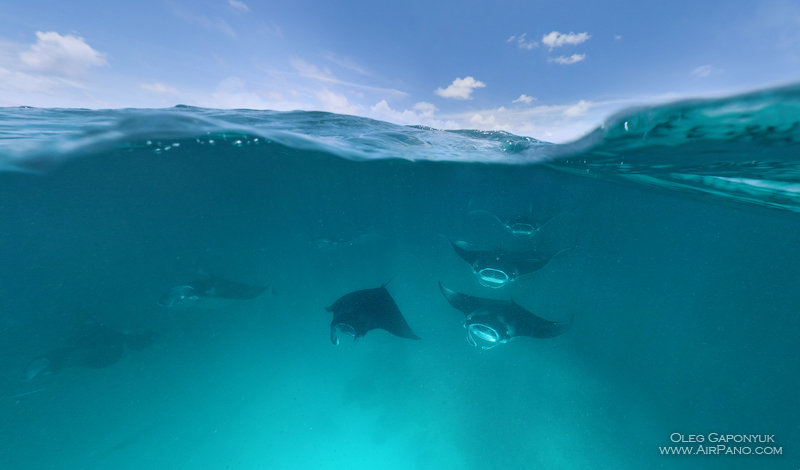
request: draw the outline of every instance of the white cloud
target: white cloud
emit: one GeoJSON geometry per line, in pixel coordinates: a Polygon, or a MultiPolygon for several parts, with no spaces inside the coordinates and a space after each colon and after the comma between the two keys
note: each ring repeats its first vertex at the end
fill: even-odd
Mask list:
{"type": "Polygon", "coordinates": [[[351,70],[363,75],[372,76],[372,74],[367,72],[367,70],[353,59],[346,57],[342,57],[335,54],[331,52],[324,52],[322,56],[323,58],[340,66],[341,67],[351,70]]]}
{"type": "Polygon", "coordinates": [[[439,109],[436,106],[430,103],[424,102],[417,102],[412,108],[420,112],[422,116],[426,116],[428,117],[433,116],[433,113],[439,109]]]}
{"type": "Polygon", "coordinates": [[[36,32],[38,41],[27,50],[19,53],[22,66],[30,70],[52,76],[79,78],[85,76],[89,68],[96,66],[107,66],[106,55],[94,49],[85,42],[84,38],[71,35],[62,36],[56,32],[36,32]]]}
{"type": "Polygon", "coordinates": [[[497,125],[495,115],[484,116],[480,114],[475,114],[469,120],[470,124],[483,129],[500,130],[500,129],[497,125]]]}
{"type": "Polygon", "coordinates": [[[591,37],[587,32],[576,34],[572,32],[565,34],[560,33],[556,31],[555,31],[543,36],[542,43],[550,47],[550,50],[565,45],[577,45],[583,43],[591,37]]]}
{"type": "Polygon", "coordinates": [[[614,35],[615,42],[616,41],[618,41],[622,39],[622,36],[620,35],[614,35]]]}
{"type": "Polygon", "coordinates": [[[524,94],[523,93],[520,97],[512,101],[512,103],[519,103],[530,104],[533,100],[537,99],[528,95],[524,94]]]}
{"type": "Polygon", "coordinates": [[[243,90],[245,87],[245,81],[238,77],[232,76],[221,81],[218,85],[217,89],[220,91],[234,91],[243,90]]]}
{"type": "Polygon", "coordinates": [[[244,2],[236,0],[229,0],[228,2],[230,6],[237,10],[244,12],[249,12],[250,10],[249,8],[244,2]]]}
{"type": "Polygon", "coordinates": [[[298,58],[291,58],[290,63],[301,76],[325,82],[338,84],[362,90],[378,93],[398,98],[406,97],[408,94],[399,90],[369,86],[356,83],[339,80],[329,69],[325,68],[321,69],[315,65],[298,58]]]}
{"type": "Polygon", "coordinates": [[[575,117],[582,116],[586,115],[587,111],[592,107],[592,103],[588,101],[584,100],[580,100],[578,103],[567,108],[563,112],[563,116],[575,117]]]}
{"type": "Polygon", "coordinates": [[[350,103],[345,95],[338,93],[332,92],[326,88],[315,93],[318,102],[324,111],[341,114],[358,115],[359,113],[359,109],[350,103]]]}
{"type": "Polygon", "coordinates": [[[596,102],[582,100],[577,103],[558,105],[544,105],[511,109],[497,108],[453,114],[442,114],[438,118],[450,120],[458,129],[503,130],[521,136],[528,136],[552,142],[567,142],[573,140],[590,131],[600,124],[612,111],[616,111],[622,103],[618,101],[596,102]]]}
{"type": "Polygon", "coordinates": [[[436,117],[435,112],[439,110],[433,104],[425,102],[419,102],[413,105],[412,110],[408,110],[398,111],[391,108],[385,100],[381,101],[370,107],[370,112],[366,114],[369,117],[402,125],[422,125],[438,129],[454,129],[473,128],[476,126],[470,126],[463,123],[459,124],[453,120],[441,120],[436,117]]]}
{"type": "Polygon", "coordinates": [[[143,89],[157,93],[162,94],[178,94],[178,90],[171,86],[160,83],[151,83],[153,84],[145,83],[141,83],[140,85],[143,89]]]}
{"type": "Polygon", "coordinates": [[[320,70],[317,66],[298,58],[293,58],[289,60],[291,65],[301,76],[327,81],[336,81],[336,79],[331,72],[327,68],[320,70]]]}
{"type": "Polygon", "coordinates": [[[39,75],[33,75],[18,71],[0,67],[0,89],[18,92],[46,92],[52,89],[59,87],[63,82],[59,80],[39,75]]]}
{"type": "Polygon", "coordinates": [[[372,111],[371,117],[381,120],[402,124],[409,124],[411,125],[418,124],[419,116],[415,112],[408,110],[402,112],[392,109],[386,100],[382,100],[370,107],[371,113],[372,111]]]}
{"type": "Polygon", "coordinates": [[[718,69],[710,65],[703,65],[691,71],[691,74],[700,78],[705,78],[716,74],[724,72],[722,69],[718,69]]]}
{"type": "Polygon", "coordinates": [[[445,98],[451,98],[461,100],[465,100],[472,99],[470,95],[477,88],[482,88],[486,86],[486,84],[476,80],[472,76],[468,76],[463,79],[456,78],[451,85],[445,89],[439,88],[433,93],[445,98]]]}
{"type": "Polygon", "coordinates": [[[561,65],[567,65],[576,63],[581,61],[586,58],[586,54],[574,54],[568,57],[564,56],[560,56],[556,58],[547,59],[551,62],[557,63],[561,65]]]}
{"type": "Polygon", "coordinates": [[[270,109],[270,106],[257,94],[246,89],[246,83],[241,79],[237,77],[228,77],[219,83],[216,90],[212,95],[214,107],[233,109],[270,109]]]}
{"type": "Polygon", "coordinates": [[[517,40],[517,44],[520,49],[526,50],[530,50],[539,46],[538,42],[531,40],[527,41],[525,40],[526,32],[517,38],[513,36],[506,42],[510,42],[516,38],[517,40]]]}
{"type": "Polygon", "coordinates": [[[439,129],[475,129],[491,131],[504,130],[520,136],[528,136],[552,142],[565,142],[573,140],[600,125],[609,114],[628,102],[613,101],[597,102],[582,100],[576,103],[557,105],[545,105],[507,109],[503,107],[452,114],[442,113],[431,103],[419,102],[409,109],[403,111],[392,109],[385,99],[368,108],[367,114],[361,115],[402,125],[424,125],[439,129]]]}
{"type": "Polygon", "coordinates": [[[386,100],[382,100],[370,107],[369,117],[394,123],[404,125],[424,125],[439,128],[447,128],[445,123],[434,118],[434,113],[439,110],[435,105],[425,102],[419,102],[414,105],[411,110],[398,111],[391,108],[386,100]]]}
{"type": "Polygon", "coordinates": [[[252,87],[239,77],[232,76],[225,79],[220,82],[210,98],[204,97],[195,100],[189,99],[185,103],[205,107],[228,109],[265,109],[281,111],[320,109],[310,102],[287,99],[282,93],[274,91],[265,91],[252,87]]]}
{"type": "Polygon", "coordinates": [[[114,107],[114,104],[94,96],[86,81],[90,67],[108,65],[103,54],[93,49],[85,43],[84,39],[73,36],[62,36],[57,33],[40,33],[38,41],[33,44],[24,44],[0,39],[0,106],[71,107],[114,107]]]}
{"type": "Polygon", "coordinates": [[[95,97],[81,81],[40,74],[29,74],[14,68],[0,67],[0,106],[24,106],[74,108],[100,108],[117,107],[114,103],[95,97]]]}
{"type": "MultiPolygon", "coordinates": [[[[444,113],[431,103],[418,102],[411,109],[399,110],[392,109],[386,100],[382,100],[364,110],[359,107],[359,115],[403,125],[422,125],[440,129],[474,129],[490,131],[503,130],[521,136],[527,136],[558,143],[572,141],[599,126],[609,115],[622,107],[641,102],[640,99],[606,101],[600,102],[585,100],[563,104],[529,106],[506,108],[502,107],[480,110],[473,110],[457,113],[444,113]]],[[[647,97],[644,101],[660,101],[674,97],[647,97]]]]}

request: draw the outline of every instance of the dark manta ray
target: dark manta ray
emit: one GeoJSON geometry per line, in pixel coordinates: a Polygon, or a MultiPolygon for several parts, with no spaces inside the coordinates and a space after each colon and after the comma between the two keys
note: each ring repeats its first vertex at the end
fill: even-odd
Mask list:
{"type": "Polygon", "coordinates": [[[561,322],[554,322],[543,319],[526,310],[514,302],[481,298],[459,293],[445,287],[439,282],[440,288],[448,302],[455,308],[464,313],[466,317],[464,325],[467,330],[467,338],[470,344],[477,347],[476,337],[488,344],[484,349],[490,349],[498,343],[505,343],[518,336],[526,336],[536,338],[551,338],[562,334],[570,328],[574,319],[574,315],[569,321],[561,322]]]}
{"type": "Polygon", "coordinates": [[[329,307],[325,307],[327,311],[333,313],[333,319],[331,323],[331,340],[334,345],[339,345],[337,330],[347,335],[354,337],[354,341],[374,329],[383,329],[396,336],[409,339],[420,339],[410,328],[384,284],[378,288],[361,290],[346,294],[329,307]]]}
{"type": "Polygon", "coordinates": [[[238,300],[247,300],[255,298],[264,293],[270,286],[253,286],[225,279],[208,274],[203,274],[193,281],[187,284],[174,287],[164,294],[158,302],[161,306],[171,307],[180,302],[186,300],[191,300],[195,301],[207,298],[214,298],[238,300]]]}
{"type": "Polygon", "coordinates": [[[477,276],[481,284],[487,287],[498,288],[519,277],[536,271],[544,267],[557,255],[565,250],[555,252],[535,250],[517,251],[507,251],[499,249],[482,251],[474,251],[463,248],[457,243],[450,241],[455,252],[470,265],[477,276]]]}
{"type": "Polygon", "coordinates": [[[155,342],[156,335],[152,330],[139,334],[127,334],[116,331],[102,325],[92,322],[84,325],[82,333],[78,334],[67,346],[53,350],[31,362],[26,371],[26,379],[29,380],[38,375],[46,375],[56,373],[65,368],[102,368],[110,366],[122,359],[126,344],[130,350],[141,350],[155,342]]]}

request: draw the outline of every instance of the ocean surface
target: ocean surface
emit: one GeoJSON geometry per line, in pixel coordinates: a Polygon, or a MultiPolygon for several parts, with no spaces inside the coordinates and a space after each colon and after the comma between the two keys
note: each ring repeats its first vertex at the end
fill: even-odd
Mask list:
{"type": "Polygon", "coordinates": [[[157,111],[0,108],[0,468],[15,469],[566,469],[581,468],[800,469],[800,85],[723,98],[687,101],[623,111],[577,142],[557,145],[501,132],[443,131],[325,113],[203,109],[181,106],[157,111]],[[551,338],[520,337],[503,344],[469,343],[464,314],[449,304],[438,284],[473,297],[509,301],[548,321],[573,321],[567,332],[551,338]],[[348,293],[385,286],[418,340],[402,338],[376,328],[354,342],[340,330],[338,346],[331,343],[331,305],[348,293]],[[546,263],[530,272],[504,272],[508,279],[483,279],[456,251],[460,248],[497,254],[549,253],[546,263]],[[175,297],[199,279],[224,279],[198,299],[175,297]],[[228,285],[258,287],[255,298],[224,298],[219,291],[228,285]]]}

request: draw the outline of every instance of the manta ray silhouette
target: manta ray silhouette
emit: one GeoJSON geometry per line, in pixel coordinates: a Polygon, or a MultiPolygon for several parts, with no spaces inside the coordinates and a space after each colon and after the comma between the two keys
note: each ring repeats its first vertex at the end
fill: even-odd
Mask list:
{"type": "Polygon", "coordinates": [[[472,346],[477,346],[476,337],[484,341],[483,349],[489,349],[500,343],[505,343],[519,336],[526,336],[536,338],[551,338],[565,333],[572,325],[574,316],[567,321],[561,322],[555,322],[543,319],[526,310],[514,302],[488,299],[471,296],[454,291],[445,287],[439,282],[440,289],[451,306],[465,314],[465,321],[464,325],[467,330],[467,339],[472,346]]]}
{"type": "Polygon", "coordinates": [[[229,280],[216,276],[204,273],[195,280],[187,284],[174,287],[171,289],[159,299],[158,303],[165,307],[174,307],[177,303],[189,300],[195,301],[210,298],[214,298],[238,300],[247,300],[255,298],[264,293],[270,286],[253,286],[229,280]]]}
{"type": "Polygon", "coordinates": [[[354,337],[354,341],[374,329],[382,329],[396,336],[409,339],[420,339],[410,328],[384,284],[380,287],[352,292],[341,297],[331,307],[326,307],[327,311],[333,313],[333,319],[331,323],[331,340],[334,345],[339,345],[337,330],[347,335],[354,337]]]}
{"type": "Polygon", "coordinates": [[[487,287],[498,288],[515,279],[543,268],[556,256],[567,250],[553,251],[530,250],[522,251],[507,251],[500,249],[480,251],[466,249],[459,245],[464,243],[450,241],[451,245],[458,256],[468,263],[478,278],[481,284],[487,287]]]}
{"type": "Polygon", "coordinates": [[[56,373],[66,368],[102,368],[110,366],[122,359],[126,345],[131,350],[142,350],[154,342],[157,336],[152,330],[139,334],[128,334],[119,332],[97,323],[92,322],[83,326],[82,331],[65,347],[55,349],[33,360],[26,369],[26,380],[30,380],[39,375],[47,375],[56,373]]]}
{"type": "Polygon", "coordinates": [[[483,216],[491,218],[498,222],[512,235],[520,237],[531,237],[539,231],[552,220],[557,216],[553,216],[542,218],[534,218],[532,214],[520,215],[512,215],[503,220],[493,213],[485,210],[476,210],[468,213],[467,216],[483,216]]]}

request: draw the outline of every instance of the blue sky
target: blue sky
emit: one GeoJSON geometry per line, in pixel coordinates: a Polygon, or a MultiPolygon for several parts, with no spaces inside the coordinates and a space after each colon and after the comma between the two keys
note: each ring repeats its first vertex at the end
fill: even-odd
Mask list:
{"type": "Polygon", "coordinates": [[[402,124],[420,124],[440,128],[500,129],[553,142],[572,140],[599,124],[611,113],[625,107],[696,96],[715,96],[800,80],[800,2],[780,1],[556,1],[381,1],[139,0],[135,2],[7,0],[0,3],[0,106],[112,108],[170,107],[179,104],[209,107],[290,110],[320,110],[364,116],[402,124]]]}

